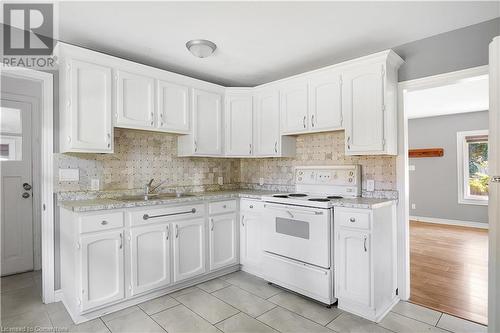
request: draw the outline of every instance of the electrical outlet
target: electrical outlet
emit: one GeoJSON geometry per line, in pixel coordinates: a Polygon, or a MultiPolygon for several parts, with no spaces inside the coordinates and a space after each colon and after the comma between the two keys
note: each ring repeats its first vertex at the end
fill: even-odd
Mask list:
{"type": "Polygon", "coordinates": [[[99,191],[100,189],[100,180],[98,179],[91,179],[91,190],[94,191],[99,191]]]}
{"type": "Polygon", "coordinates": [[[264,178],[260,177],[262,178],[259,178],[259,185],[262,185],[260,186],[264,185],[264,178]]]}
{"type": "Polygon", "coordinates": [[[416,204],[412,203],[411,206],[411,207],[414,211],[416,208],[416,204]]]}
{"type": "Polygon", "coordinates": [[[223,178],[224,177],[220,176],[217,181],[218,185],[223,185],[223,178]]]}
{"type": "Polygon", "coordinates": [[[366,181],[367,191],[373,192],[374,190],[375,184],[374,180],[368,180],[366,181]]]}

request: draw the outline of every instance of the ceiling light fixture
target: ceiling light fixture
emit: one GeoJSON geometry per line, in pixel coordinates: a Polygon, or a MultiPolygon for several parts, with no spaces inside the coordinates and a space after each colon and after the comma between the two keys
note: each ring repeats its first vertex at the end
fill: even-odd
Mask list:
{"type": "Polygon", "coordinates": [[[195,39],[187,42],[186,45],[187,49],[195,56],[200,58],[204,58],[209,56],[213,54],[213,53],[217,47],[216,44],[208,40],[200,39],[195,39]]]}

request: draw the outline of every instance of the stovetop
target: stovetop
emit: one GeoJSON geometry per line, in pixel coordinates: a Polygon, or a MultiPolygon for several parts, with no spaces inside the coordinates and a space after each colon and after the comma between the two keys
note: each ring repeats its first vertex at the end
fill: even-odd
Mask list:
{"type": "Polygon", "coordinates": [[[281,193],[268,196],[263,196],[263,200],[267,202],[304,206],[322,208],[328,208],[333,207],[335,202],[344,198],[344,196],[313,193],[289,193],[285,194],[281,193]]]}

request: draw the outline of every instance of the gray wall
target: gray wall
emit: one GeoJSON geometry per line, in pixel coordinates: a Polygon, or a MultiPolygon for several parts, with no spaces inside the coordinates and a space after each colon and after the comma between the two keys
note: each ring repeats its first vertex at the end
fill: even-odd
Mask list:
{"type": "Polygon", "coordinates": [[[408,129],[409,149],[424,148],[444,148],[444,156],[432,158],[409,158],[409,164],[415,166],[415,171],[409,171],[410,189],[410,216],[417,216],[477,222],[488,223],[488,217],[487,206],[458,204],[458,183],[457,150],[456,136],[458,131],[477,130],[488,129],[488,111],[414,119],[409,120],[408,129]],[[416,204],[416,209],[411,209],[411,204],[416,204]]]}
{"type": "Polygon", "coordinates": [[[500,35],[500,18],[496,18],[485,22],[437,35],[424,39],[398,46],[392,49],[407,62],[399,68],[399,81],[404,81],[439,74],[488,64],[488,47],[493,37],[500,35]]]}

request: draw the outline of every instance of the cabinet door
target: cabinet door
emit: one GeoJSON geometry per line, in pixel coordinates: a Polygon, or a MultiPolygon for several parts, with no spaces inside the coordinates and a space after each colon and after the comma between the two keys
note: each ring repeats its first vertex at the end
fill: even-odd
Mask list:
{"type": "Polygon", "coordinates": [[[283,133],[295,133],[308,131],[308,85],[306,79],[302,79],[297,82],[290,83],[284,86],[281,90],[281,118],[282,122],[281,131],[283,133]]]}
{"type": "Polygon", "coordinates": [[[337,297],[346,299],[357,302],[363,305],[371,306],[371,284],[372,278],[370,252],[370,237],[368,233],[343,229],[337,230],[337,243],[336,260],[335,258],[337,273],[337,297]]]}
{"type": "Polygon", "coordinates": [[[177,282],[205,273],[205,219],[193,219],[171,224],[172,226],[174,235],[173,240],[174,262],[174,282],[177,282]]]}
{"type": "Polygon", "coordinates": [[[165,131],[180,133],[188,133],[190,129],[190,116],[189,93],[189,89],[184,86],[178,85],[163,81],[157,81],[157,100],[158,122],[158,128],[165,131]]]}
{"type": "Polygon", "coordinates": [[[221,139],[222,129],[222,124],[221,95],[214,93],[193,89],[192,96],[193,101],[194,125],[194,151],[195,155],[218,155],[222,154],[222,143],[221,139]]]}
{"type": "Polygon", "coordinates": [[[252,97],[249,93],[245,95],[230,95],[226,96],[225,119],[226,136],[225,138],[226,142],[225,151],[226,155],[237,156],[250,156],[253,154],[252,133],[253,112],[252,103],[252,97]]]}
{"type": "Polygon", "coordinates": [[[236,264],[238,262],[237,251],[237,231],[236,218],[235,214],[227,214],[210,218],[210,235],[209,239],[210,245],[210,270],[214,270],[223,267],[236,264]]]}
{"type": "Polygon", "coordinates": [[[261,219],[262,219],[261,214],[248,214],[242,213],[241,217],[240,232],[240,263],[245,266],[250,266],[255,269],[260,267],[262,259],[262,244],[261,219]]]}
{"type": "Polygon", "coordinates": [[[123,299],[125,295],[124,292],[124,262],[123,239],[123,230],[110,232],[101,233],[90,236],[85,236],[80,239],[81,253],[81,307],[82,311],[99,306],[123,299]]]}
{"type": "Polygon", "coordinates": [[[170,282],[170,224],[160,224],[162,225],[147,226],[130,229],[130,263],[131,273],[130,277],[131,281],[131,295],[135,295],[150,290],[168,285],[170,282]]]}
{"type": "Polygon", "coordinates": [[[279,154],[281,144],[280,141],[281,135],[280,137],[279,93],[276,89],[272,89],[255,94],[255,120],[254,124],[255,140],[255,154],[261,156],[278,156],[279,154]]]}
{"type": "Polygon", "coordinates": [[[315,74],[310,78],[309,85],[309,117],[310,131],[320,131],[341,129],[342,125],[341,84],[341,74],[337,71],[328,70],[315,74]]]}
{"type": "Polygon", "coordinates": [[[69,100],[67,100],[65,105],[69,108],[70,118],[70,123],[65,125],[69,127],[68,138],[61,138],[67,141],[68,152],[74,150],[84,152],[112,152],[112,74],[110,67],[103,66],[92,63],[73,59],[69,60],[70,89],[69,100]]]}
{"type": "Polygon", "coordinates": [[[356,68],[346,71],[343,75],[343,109],[347,118],[346,134],[346,153],[355,154],[365,154],[383,152],[385,143],[384,136],[384,78],[385,76],[383,64],[371,64],[373,65],[357,66],[356,68]]]}
{"type": "Polygon", "coordinates": [[[154,79],[149,77],[120,70],[116,71],[117,88],[116,99],[116,127],[123,127],[141,129],[153,129],[155,124],[154,113],[155,102],[154,99],[154,79]]]}

